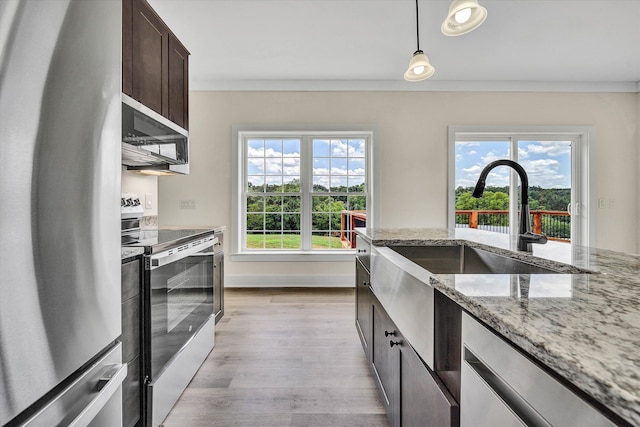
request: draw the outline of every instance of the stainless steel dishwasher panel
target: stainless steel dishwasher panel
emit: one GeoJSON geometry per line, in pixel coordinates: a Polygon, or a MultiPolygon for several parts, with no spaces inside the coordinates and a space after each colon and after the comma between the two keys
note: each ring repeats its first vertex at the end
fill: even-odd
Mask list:
{"type": "Polygon", "coordinates": [[[405,258],[389,248],[383,247],[371,247],[371,286],[372,290],[400,331],[427,365],[434,371],[434,289],[429,283],[430,273],[405,258]]]}

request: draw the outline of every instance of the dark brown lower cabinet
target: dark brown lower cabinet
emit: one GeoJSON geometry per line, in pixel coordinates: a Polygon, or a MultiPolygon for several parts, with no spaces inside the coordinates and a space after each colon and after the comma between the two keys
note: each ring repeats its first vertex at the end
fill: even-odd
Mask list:
{"type": "Polygon", "coordinates": [[[371,297],[373,313],[372,326],[371,370],[382,397],[390,423],[392,427],[414,427],[445,426],[450,427],[459,425],[459,409],[458,404],[438,377],[425,365],[411,346],[404,338],[373,293],[371,297]]]}
{"type": "Polygon", "coordinates": [[[356,304],[355,321],[357,330],[368,361],[371,361],[371,351],[370,346],[372,329],[371,325],[372,311],[372,307],[370,293],[370,273],[358,258],[356,261],[356,277],[355,290],[356,304]]]}
{"type": "Polygon", "coordinates": [[[122,389],[123,403],[123,427],[132,427],[137,425],[140,420],[141,410],[141,404],[140,395],[141,389],[140,366],[140,309],[141,263],[140,258],[122,264],[121,269],[122,301],[122,336],[121,334],[123,363],[127,363],[127,376],[124,381],[122,389]]]}

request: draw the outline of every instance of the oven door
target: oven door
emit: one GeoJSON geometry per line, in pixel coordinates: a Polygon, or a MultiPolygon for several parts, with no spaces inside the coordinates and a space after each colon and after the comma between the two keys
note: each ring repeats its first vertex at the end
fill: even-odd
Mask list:
{"type": "Polygon", "coordinates": [[[145,369],[148,381],[156,381],[174,356],[180,352],[199,329],[213,315],[214,260],[212,252],[208,252],[215,242],[215,238],[210,238],[203,242],[199,242],[186,249],[174,249],[145,257],[145,276],[144,329],[145,369]]]}

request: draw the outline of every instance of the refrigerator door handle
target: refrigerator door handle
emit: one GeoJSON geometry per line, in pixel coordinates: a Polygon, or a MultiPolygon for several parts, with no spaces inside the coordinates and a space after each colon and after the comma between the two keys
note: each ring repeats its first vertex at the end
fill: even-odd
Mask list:
{"type": "Polygon", "coordinates": [[[99,393],[93,398],[76,418],[70,422],[69,427],[81,427],[88,426],[89,424],[117,391],[127,374],[127,364],[115,364],[102,376],[98,380],[96,386],[99,393]]]}

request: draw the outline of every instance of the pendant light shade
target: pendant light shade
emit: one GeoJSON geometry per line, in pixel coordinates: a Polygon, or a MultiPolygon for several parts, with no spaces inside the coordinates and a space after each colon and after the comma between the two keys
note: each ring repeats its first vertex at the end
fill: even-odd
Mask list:
{"type": "Polygon", "coordinates": [[[442,25],[441,29],[444,34],[450,36],[455,36],[467,33],[479,27],[485,20],[487,16],[487,9],[478,4],[478,0],[453,0],[450,6],[448,15],[442,25]]]}
{"type": "Polygon", "coordinates": [[[430,64],[427,56],[420,49],[414,53],[412,57],[408,68],[404,75],[404,79],[411,82],[415,82],[427,79],[433,75],[435,71],[434,67],[430,64]]]}
{"type": "Polygon", "coordinates": [[[418,0],[416,0],[416,25],[417,45],[417,49],[414,53],[410,61],[408,69],[404,74],[404,80],[411,82],[415,82],[427,79],[433,75],[435,71],[434,67],[429,62],[428,58],[420,48],[419,43],[419,21],[418,0]]]}

